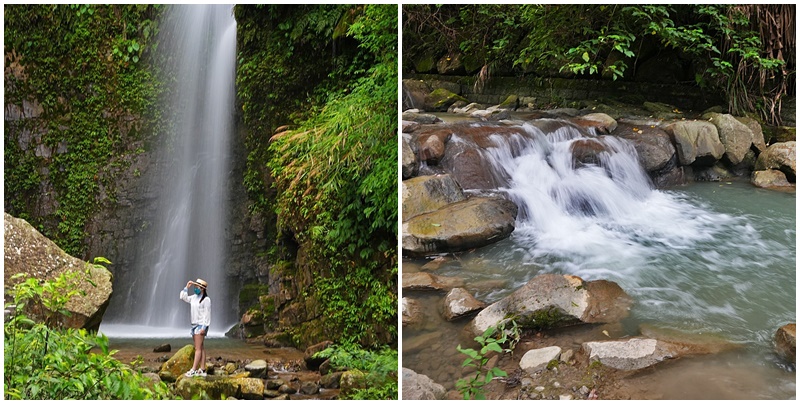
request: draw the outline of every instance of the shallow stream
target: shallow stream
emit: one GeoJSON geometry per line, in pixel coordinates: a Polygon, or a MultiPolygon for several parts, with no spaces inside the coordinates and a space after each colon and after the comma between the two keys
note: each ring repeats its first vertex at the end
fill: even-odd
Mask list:
{"type": "MultiPolygon", "coordinates": [[[[562,168],[570,165],[557,154],[575,140],[555,133],[544,143],[538,134],[537,143],[520,152],[518,147],[492,149],[499,168],[513,184],[503,191],[521,207],[516,229],[508,239],[473,251],[455,254],[455,258],[431,273],[464,279],[474,297],[489,304],[506,296],[540,273],[574,274],[586,280],[606,279],[618,283],[634,300],[629,318],[612,331],[612,338],[639,334],[639,326],[646,324],[694,334],[713,334],[746,347],[731,354],[678,360],[632,380],[630,386],[641,384],[640,398],[757,398],[785,399],[795,396],[795,369],[775,356],[773,338],[779,326],[796,322],[796,194],[759,189],[745,182],[697,183],[666,190],[654,190],[640,183],[642,173],[631,172],[623,152],[617,161],[604,161],[605,173],[597,166],[571,172],[562,168]],[[746,397],[738,393],[747,385],[746,397]]],[[[463,332],[466,321],[448,323],[440,317],[441,295],[403,294],[420,299],[427,308],[425,325],[403,330],[403,366],[425,374],[449,389],[461,375],[460,366],[465,357],[454,349],[459,344],[472,346],[471,337],[463,332]]],[[[416,271],[428,260],[405,259],[402,272],[416,271]]]]}

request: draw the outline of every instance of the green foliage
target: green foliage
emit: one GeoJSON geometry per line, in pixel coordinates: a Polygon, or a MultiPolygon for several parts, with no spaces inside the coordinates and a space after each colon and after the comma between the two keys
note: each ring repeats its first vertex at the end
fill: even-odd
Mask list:
{"type": "Polygon", "coordinates": [[[386,347],[372,351],[363,349],[355,345],[334,345],[314,355],[315,358],[328,358],[333,370],[340,371],[356,369],[367,373],[366,388],[356,390],[341,399],[366,400],[397,400],[398,396],[397,384],[398,354],[397,350],[386,347]]]}
{"type": "Polygon", "coordinates": [[[724,94],[728,98],[730,112],[738,114],[759,111],[767,122],[780,118],[773,113],[782,96],[793,93],[794,49],[774,53],[775,48],[788,48],[788,42],[774,43],[787,35],[794,35],[793,19],[784,17],[795,10],[781,5],[585,5],[508,5],[481,4],[477,5],[404,5],[404,49],[412,58],[458,51],[467,59],[477,59],[483,66],[477,81],[485,80],[488,71],[502,67],[508,72],[514,67],[516,74],[531,73],[547,76],[567,73],[584,77],[601,76],[615,80],[630,78],[637,63],[659,52],[670,50],[694,70],[696,83],[706,89],[724,94]]]}
{"type": "MultiPolygon", "coordinates": [[[[117,352],[109,349],[107,337],[90,333],[85,330],[61,329],[54,320],[53,314],[70,315],[64,308],[71,297],[86,292],[75,288],[82,278],[82,272],[62,273],[58,278],[42,282],[34,278],[29,278],[16,284],[8,293],[13,299],[13,303],[6,303],[5,309],[14,309],[14,315],[4,323],[4,398],[32,400],[79,399],[157,399],[170,398],[169,388],[162,382],[154,383],[112,356],[117,352]],[[36,323],[23,313],[32,310],[33,306],[50,313],[44,323],[36,323]]],[[[97,258],[94,265],[109,262],[105,259],[97,258]]]]}
{"type": "Polygon", "coordinates": [[[5,169],[6,209],[18,216],[33,219],[32,223],[71,255],[82,256],[85,248],[86,224],[102,202],[97,195],[106,195],[113,200],[112,178],[120,167],[115,161],[127,152],[128,139],[143,131],[148,132],[158,125],[158,112],[154,107],[160,88],[149,65],[142,61],[153,45],[160,6],[136,5],[10,5],[4,9],[5,25],[4,42],[9,61],[14,67],[12,74],[6,74],[5,102],[22,108],[26,105],[41,105],[41,113],[35,118],[6,121],[5,152],[5,169]],[[43,215],[34,211],[48,210],[36,205],[53,205],[56,209],[43,215]],[[132,124],[130,117],[152,116],[132,124]],[[52,184],[52,190],[40,185],[52,184]]]}
{"type": "Polygon", "coordinates": [[[269,5],[262,7],[237,6],[235,13],[241,28],[239,69],[237,75],[245,123],[248,127],[248,165],[245,182],[255,201],[257,210],[272,208],[278,214],[278,224],[282,232],[290,232],[307,253],[312,282],[304,297],[316,301],[325,320],[323,333],[343,342],[355,342],[365,345],[379,345],[396,339],[397,149],[397,60],[396,5],[371,5],[279,6],[269,5]],[[274,202],[269,202],[267,188],[270,184],[275,191],[274,202]],[[268,135],[279,126],[287,123],[270,140],[268,135]]]}
{"type": "Polygon", "coordinates": [[[481,345],[480,352],[470,348],[463,349],[460,344],[456,349],[468,358],[462,363],[462,367],[468,367],[475,368],[475,374],[467,379],[459,379],[456,383],[456,388],[464,395],[464,399],[486,399],[485,394],[483,391],[483,387],[490,383],[495,377],[506,377],[507,373],[497,367],[489,369],[484,369],[489,360],[487,355],[490,351],[501,354],[505,351],[502,347],[508,340],[508,335],[503,332],[498,332],[498,328],[494,327],[490,327],[481,335],[473,339],[481,345]]]}

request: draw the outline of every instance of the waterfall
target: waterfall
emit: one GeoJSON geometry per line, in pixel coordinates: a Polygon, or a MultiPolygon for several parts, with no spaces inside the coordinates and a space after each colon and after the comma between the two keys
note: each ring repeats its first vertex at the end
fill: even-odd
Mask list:
{"type": "Polygon", "coordinates": [[[179,292],[190,279],[202,278],[209,283],[208,294],[212,301],[211,335],[223,333],[236,321],[235,295],[228,285],[226,273],[226,232],[230,143],[233,129],[236,37],[236,26],[231,5],[175,5],[167,10],[160,34],[159,52],[163,52],[164,72],[168,84],[164,110],[170,133],[159,135],[165,142],[159,146],[166,174],[155,178],[151,188],[156,190],[158,210],[150,239],[144,241],[135,267],[130,270],[131,275],[115,285],[117,297],[112,303],[101,331],[114,334],[124,326],[124,333],[140,335],[167,334],[188,335],[189,306],[178,299],[179,292]]]}

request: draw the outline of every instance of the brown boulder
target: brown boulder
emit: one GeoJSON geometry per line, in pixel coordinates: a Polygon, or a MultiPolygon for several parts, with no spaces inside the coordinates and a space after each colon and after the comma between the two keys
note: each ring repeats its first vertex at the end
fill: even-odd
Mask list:
{"type": "Polygon", "coordinates": [[[780,355],[793,363],[796,363],[796,324],[791,323],[786,325],[785,325],[778,330],[775,335],[776,349],[780,355]]]}
{"type": "MultiPolygon", "coordinates": [[[[104,313],[110,301],[112,290],[112,273],[105,268],[93,265],[69,255],[25,221],[4,213],[4,283],[7,290],[28,277],[32,277],[41,281],[55,279],[63,273],[80,273],[78,288],[87,294],[73,296],[64,307],[72,316],[56,315],[58,323],[66,327],[75,328],[83,328],[96,331],[99,327],[104,313]],[[27,274],[20,278],[13,278],[17,274],[27,274]],[[89,271],[87,276],[83,276],[88,267],[89,271]]],[[[28,313],[32,318],[42,320],[43,313],[28,313]]]]}

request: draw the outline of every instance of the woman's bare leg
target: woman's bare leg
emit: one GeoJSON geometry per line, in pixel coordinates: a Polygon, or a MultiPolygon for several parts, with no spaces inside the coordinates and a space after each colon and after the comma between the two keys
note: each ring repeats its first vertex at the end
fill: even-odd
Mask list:
{"type": "Polygon", "coordinates": [[[194,361],[192,369],[195,370],[200,369],[201,360],[204,355],[203,349],[204,349],[203,345],[204,336],[199,334],[194,334],[193,338],[195,350],[194,361]]]}

